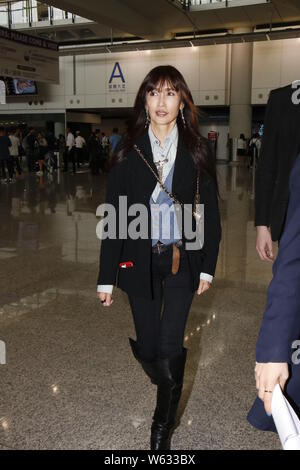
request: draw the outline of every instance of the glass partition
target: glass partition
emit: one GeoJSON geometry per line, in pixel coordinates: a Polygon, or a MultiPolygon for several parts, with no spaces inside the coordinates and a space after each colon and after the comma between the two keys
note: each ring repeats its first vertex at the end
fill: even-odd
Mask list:
{"type": "Polygon", "coordinates": [[[11,12],[11,20],[12,24],[18,24],[25,23],[29,22],[29,9],[28,2],[26,1],[19,1],[15,2],[11,2],[10,6],[11,12]]]}
{"type": "Polygon", "coordinates": [[[66,12],[55,7],[52,7],[52,16],[53,20],[59,20],[66,19],[66,12]]]}
{"type": "Polygon", "coordinates": [[[6,4],[2,5],[1,3],[0,8],[0,25],[6,27],[8,27],[8,8],[6,4]]]}
{"type": "Polygon", "coordinates": [[[15,24],[22,24],[27,23],[30,27],[32,23],[37,23],[41,25],[46,21],[63,21],[67,19],[72,19],[75,24],[77,19],[82,19],[82,17],[65,11],[55,7],[50,6],[46,3],[35,0],[25,0],[21,1],[4,2],[0,4],[0,25],[7,27],[9,27],[15,24]]]}
{"type": "Polygon", "coordinates": [[[35,0],[31,0],[30,5],[32,22],[36,22],[49,21],[50,19],[50,7],[47,5],[41,2],[39,2],[35,0]]]}

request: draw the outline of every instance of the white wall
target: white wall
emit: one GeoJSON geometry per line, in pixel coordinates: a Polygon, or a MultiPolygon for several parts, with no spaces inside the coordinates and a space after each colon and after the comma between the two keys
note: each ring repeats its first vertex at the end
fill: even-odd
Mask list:
{"type": "MultiPolygon", "coordinates": [[[[200,106],[230,105],[229,93],[231,49],[231,45],[218,45],[193,48],[181,48],[165,50],[142,52],[131,52],[116,54],[95,54],[76,56],[75,61],[76,76],[74,81],[74,70],[73,57],[60,57],[60,85],[55,85],[39,83],[39,94],[37,98],[33,97],[8,99],[8,105],[1,105],[0,112],[30,113],[35,110],[93,109],[109,107],[132,107],[137,90],[143,79],[149,70],[157,65],[170,64],[178,68],[184,76],[192,92],[195,103],[200,106]],[[126,91],[109,91],[108,82],[116,61],[120,63],[126,82],[126,91]],[[76,94],[74,95],[74,83],[76,87],[76,94]],[[30,106],[29,101],[33,102],[30,106]]],[[[300,61],[298,60],[300,51],[300,41],[296,39],[284,40],[254,43],[253,56],[252,95],[252,104],[266,104],[268,97],[269,91],[274,88],[286,85],[296,79],[300,79],[300,61]]]]}
{"type": "Polygon", "coordinates": [[[300,53],[300,39],[289,39],[287,40],[280,40],[254,43],[253,69],[252,80],[252,104],[266,104],[270,90],[287,85],[297,79],[300,79],[300,63],[299,59],[300,53]]]}
{"type": "MultiPolygon", "coordinates": [[[[34,109],[80,109],[112,107],[132,107],[138,88],[146,74],[155,66],[165,64],[173,65],[181,71],[187,82],[192,92],[194,100],[197,105],[228,105],[228,75],[227,58],[230,47],[224,44],[212,47],[208,46],[200,48],[179,48],[167,50],[146,52],[131,52],[116,54],[95,54],[76,56],[75,61],[76,76],[74,81],[74,66],[72,57],[60,57],[60,85],[39,84],[39,98],[22,98],[18,101],[10,102],[0,110],[22,110],[29,113],[32,108],[28,105],[28,101],[33,100],[38,101],[34,105],[34,109]],[[119,62],[126,81],[126,91],[109,91],[109,79],[116,62],[119,62]],[[76,95],[73,94],[75,82],[76,95]],[[40,104],[41,99],[44,103],[40,104]]],[[[116,84],[119,79],[115,79],[116,84]]]]}
{"type": "MultiPolygon", "coordinates": [[[[77,66],[77,75],[76,79],[77,87],[77,94],[84,100],[86,108],[97,107],[132,107],[138,89],[146,74],[154,67],[158,65],[173,65],[182,72],[192,92],[196,105],[227,105],[226,72],[226,51],[228,46],[221,45],[209,50],[205,47],[201,48],[179,49],[145,52],[131,52],[120,54],[104,54],[80,56],[76,58],[77,66]],[[126,81],[126,91],[109,91],[108,84],[115,62],[119,62],[126,81]]],[[[72,97],[66,97],[66,105],[72,104],[67,100],[72,97]]],[[[77,108],[76,102],[72,105],[77,108]]]]}

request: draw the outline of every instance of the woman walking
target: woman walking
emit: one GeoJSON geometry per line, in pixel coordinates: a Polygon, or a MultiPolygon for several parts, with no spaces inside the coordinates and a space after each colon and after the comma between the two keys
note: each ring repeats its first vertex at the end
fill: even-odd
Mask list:
{"type": "Polygon", "coordinates": [[[46,139],[43,133],[39,132],[37,136],[38,148],[38,154],[39,170],[36,175],[42,176],[44,171],[46,171],[45,157],[47,153],[48,149],[48,144],[46,139]]]}
{"type": "MultiPolygon", "coordinates": [[[[191,93],[181,73],[172,66],[160,66],[151,70],[139,88],[135,101],[133,120],[126,137],[118,146],[109,176],[106,201],[115,208],[118,234],[118,221],[122,211],[119,206],[119,196],[126,196],[128,209],[134,204],[142,204],[146,209],[146,236],[134,237],[108,237],[102,240],[97,295],[105,308],[113,305],[112,292],[114,284],[127,292],[136,330],[137,340],[129,339],[133,354],[153,383],[157,385],[157,402],[151,429],[151,450],[165,450],[170,448],[170,439],[182,390],[187,350],[183,346],[185,326],[195,291],[200,295],[210,288],[216,267],[221,231],[218,204],[216,172],[213,160],[209,155],[206,141],[200,135],[197,109],[194,104],[191,93]],[[188,228],[184,217],[177,217],[178,207],[192,207],[198,192],[205,211],[204,244],[202,248],[188,249],[188,228]]],[[[195,219],[191,217],[192,229],[196,228],[195,219]]],[[[130,214],[127,219],[128,227],[133,218],[130,214]]]]}

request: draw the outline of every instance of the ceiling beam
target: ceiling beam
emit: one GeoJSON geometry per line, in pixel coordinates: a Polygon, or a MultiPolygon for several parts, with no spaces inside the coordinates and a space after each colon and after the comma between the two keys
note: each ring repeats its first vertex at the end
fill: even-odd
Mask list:
{"type": "Polygon", "coordinates": [[[142,38],[152,40],[164,38],[168,38],[169,34],[164,32],[158,21],[151,21],[136,11],[131,8],[126,4],[126,0],[90,0],[87,2],[80,0],[45,0],[45,3],[94,21],[107,26],[113,29],[117,29],[142,38]]]}
{"type": "Polygon", "coordinates": [[[82,44],[66,46],[62,45],[59,48],[59,55],[64,56],[88,54],[111,53],[119,53],[133,51],[145,51],[167,49],[172,48],[191,47],[195,47],[211,45],[226,44],[254,42],[274,40],[300,38],[300,28],[288,28],[283,30],[279,29],[270,31],[258,31],[247,33],[232,34],[232,33],[194,37],[179,40],[143,41],[129,41],[126,43],[105,44],[101,43],[95,44],[82,44]]]}

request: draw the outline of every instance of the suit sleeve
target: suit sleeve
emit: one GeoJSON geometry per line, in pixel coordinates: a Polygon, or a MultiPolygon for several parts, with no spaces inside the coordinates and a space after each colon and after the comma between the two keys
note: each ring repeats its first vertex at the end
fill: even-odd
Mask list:
{"type": "Polygon", "coordinates": [[[100,264],[97,285],[116,285],[116,278],[124,240],[119,238],[119,227],[118,223],[119,219],[119,196],[126,196],[127,164],[127,159],[124,159],[110,170],[108,178],[106,198],[106,204],[110,204],[114,207],[116,216],[116,237],[108,237],[102,240],[100,252],[100,264]]]}
{"type": "Polygon", "coordinates": [[[256,174],[255,195],[255,226],[261,225],[266,226],[270,226],[270,213],[274,189],[277,177],[278,146],[280,111],[280,96],[277,90],[272,90],[269,97],[264,122],[264,132],[256,174]]]}
{"type": "Polygon", "coordinates": [[[200,185],[200,193],[201,203],[204,204],[204,244],[202,250],[203,257],[202,272],[214,276],[219,252],[219,245],[221,238],[221,226],[217,192],[215,184],[212,179],[208,179],[200,185]]]}
{"type": "Polygon", "coordinates": [[[291,191],[291,197],[285,229],[280,243],[278,255],[273,268],[273,278],[268,291],[267,306],[265,311],[256,346],[256,360],[259,362],[291,362],[291,357],[293,352],[292,345],[293,341],[298,340],[300,332],[300,294],[299,290],[300,282],[300,190],[291,191]]]}

